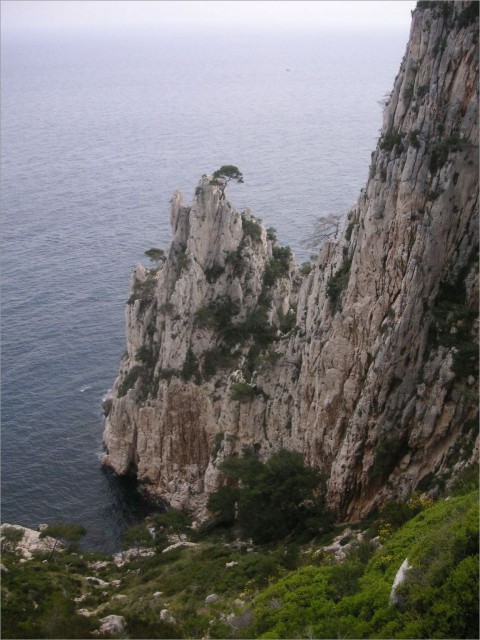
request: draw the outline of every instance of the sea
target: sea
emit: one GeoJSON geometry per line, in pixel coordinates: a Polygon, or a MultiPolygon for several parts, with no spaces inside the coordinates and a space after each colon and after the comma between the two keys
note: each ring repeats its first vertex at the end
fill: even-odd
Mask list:
{"type": "Polygon", "coordinates": [[[132,268],[138,263],[149,264],[143,252],[151,247],[167,247],[170,241],[169,200],[177,188],[190,204],[199,178],[227,163],[239,166],[245,184],[229,186],[229,197],[238,211],[247,207],[269,227],[275,227],[280,243],[290,245],[300,263],[309,259],[311,251],[304,246],[317,218],[328,213],[347,213],[365,185],[370,159],[382,122],[383,103],[392,88],[408,39],[408,30],[271,31],[180,28],[166,30],[9,34],[1,42],[1,425],[2,521],[36,528],[40,523],[78,522],[88,530],[84,544],[89,548],[111,552],[120,548],[122,531],[140,521],[151,509],[132,480],[119,478],[101,466],[103,419],[101,405],[116,376],[125,345],[124,314],[132,268]]]}

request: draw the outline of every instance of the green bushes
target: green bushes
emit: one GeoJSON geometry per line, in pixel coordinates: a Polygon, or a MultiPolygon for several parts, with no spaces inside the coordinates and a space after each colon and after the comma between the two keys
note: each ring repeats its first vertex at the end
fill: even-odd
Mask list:
{"type": "Polygon", "coordinates": [[[403,138],[405,134],[398,132],[393,131],[384,135],[381,139],[379,145],[380,145],[380,149],[388,151],[392,151],[395,146],[401,146],[403,138]]]}
{"type": "Polygon", "coordinates": [[[128,305],[133,305],[136,300],[142,300],[141,308],[143,309],[150,300],[152,300],[157,282],[157,270],[151,270],[147,272],[146,280],[142,280],[135,278],[133,285],[133,291],[127,302],[128,305]]]}
{"type": "Polygon", "coordinates": [[[250,238],[254,242],[260,241],[262,229],[259,223],[253,219],[246,216],[242,214],[242,227],[244,235],[250,238]]]}
{"type": "Polygon", "coordinates": [[[470,265],[467,265],[458,275],[454,282],[444,281],[440,283],[438,292],[432,308],[433,321],[429,329],[428,339],[431,348],[440,345],[448,347],[454,347],[452,369],[458,378],[465,378],[471,375],[476,375],[478,371],[478,347],[473,339],[473,324],[478,314],[476,309],[472,309],[467,306],[467,297],[465,279],[470,265]]]}
{"type": "Polygon", "coordinates": [[[282,539],[289,535],[311,536],[322,526],[329,526],[330,522],[324,506],[322,496],[318,492],[322,486],[323,480],[318,470],[306,466],[300,453],[281,450],[263,464],[248,451],[243,458],[232,458],[223,463],[220,467],[227,479],[227,484],[209,497],[207,508],[220,523],[238,524],[243,538],[251,538],[256,543],[262,544],[282,539]]]}
{"type": "Polygon", "coordinates": [[[220,332],[224,331],[226,327],[232,325],[232,318],[239,313],[240,309],[239,304],[228,297],[218,298],[218,299],[199,309],[195,313],[195,322],[197,326],[214,329],[220,332]]]}
{"type": "Polygon", "coordinates": [[[419,132],[417,131],[412,131],[409,136],[409,144],[416,149],[419,149],[421,145],[419,140],[418,137],[419,132]]]}
{"type": "Polygon", "coordinates": [[[209,284],[212,284],[217,281],[220,276],[225,272],[225,268],[219,265],[213,265],[209,268],[205,269],[204,273],[209,284]]]}
{"type": "Polygon", "coordinates": [[[346,260],[337,272],[327,282],[326,292],[331,302],[332,312],[334,314],[341,309],[341,294],[348,284],[351,265],[351,260],[346,260]]]}
{"type": "Polygon", "coordinates": [[[239,382],[231,385],[230,394],[230,399],[234,401],[244,402],[249,400],[255,396],[257,392],[255,388],[251,385],[245,382],[239,382]]]}
{"type": "Polygon", "coordinates": [[[190,346],[187,351],[186,357],[181,372],[181,379],[185,382],[190,380],[193,378],[196,384],[200,384],[200,375],[198,363],[197,359],[190,346]]]}
{"type": "Polygon", "coordinates": [[[422,511],[384,539],[384,546],[376,551],[370,558],[353,555],[340,564],[325,564],[319,567],[304,567],[273,583],[254,600],[254,622],[249,631],[249,637],[278,638],[306,637],[327,638],[341,637],[362,638],[478,638],[478,491],[466,496],[436,503],[422,511]],[[390,605],[390,591],[396,572],[406,557],[413,567],[404,583],[398,590],[400,608],[390,605]]]}
{"type": "Polygon", "coordinates": [[[374,461],[370,473],[372,478],[382,481],[386,479],[396,465],[408,450],[408,444],[406,438],[398,435],[385,436],[385,437],[378,442],[375,452],[374,461]]]}
{"type": "Polygon", "coordinates": [[[117,397],[121,397],[125,396],[128,391],[133,387],[143,371],[143,367],[140,365],[134,365],[125,376],[122,382],[119,386],[117,392],[117,397]]]}
{"type": "Polygon", "coordinates": [[[433,145],[431,152],[429,167],[430,172],[433,174],[437,173],[445,164],[450,154],[459,151],[464,148],[466,143],[460,139],[458,135],[452,135],[440,141],[433,145]]]}
{"type": "Polygon", "coordinates": [[[264,287],[269,287],[273,285],[277,279],[288,276],[290,267],[291,255],[291,249],[288,247],[273,247],[272,254],[272,259],[267,264],[265,269],[263,281],[264,287]]]}

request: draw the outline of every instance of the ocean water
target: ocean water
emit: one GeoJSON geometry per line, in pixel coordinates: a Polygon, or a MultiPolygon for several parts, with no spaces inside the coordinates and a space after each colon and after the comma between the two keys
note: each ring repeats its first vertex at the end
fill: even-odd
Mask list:
{"type": "Polygon", "coordinates": [[[178,187],[190,203],[198,178],[224,164],[236,164],[244,174],[245,184],[230,187],[230,198],[238,210],[250,205],[254,214],[276,229],[280,242],[290,245],[301,262],[311,254],[302,244],[317,217],[328,212],[347,212],[366,181],[369,162],[382,121],[381,99],[391,90],[409,35],[404,31],[317,33],[229,33],[220,30],[209,32],[181,32],[41,35],[3,37],[1,61],[2,242],[2,520],[34,527],[43,522],[76,521],[88,527],[87,545],[110,551],[118,547],[121,533],[149,510],[132,484],[101,468],[103,418],[100,402],[113,383],[124,348],[124,309],[132,266],[145,260],[142,253],[152,246],[166,247],[170,240],[169,199],[178,187]]]}

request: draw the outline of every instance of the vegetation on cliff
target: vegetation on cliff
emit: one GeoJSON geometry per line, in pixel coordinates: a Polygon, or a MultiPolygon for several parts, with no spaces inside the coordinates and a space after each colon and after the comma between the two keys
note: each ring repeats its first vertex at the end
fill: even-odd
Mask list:
{"type": "MultiPolygon", "coordinates": [[[[389,503],[380,513],[354,526],[338,527],[328,533],[312,531],[310,541],[301,543],[290,535],[261,546],[236,538],[236,529],[194,530],[187,516],[174,510],[156,515],[125,533],[125,545],[132,548],[114,557],[71,550],[35,553],[33,559],[22,562],[7,534],[2,537],[2,635],[6,638],[92,638],[102,619],[119,615],[125,628],[122,632],[107,632],[100,637],[149,638],[296,638],[300,637],[411,638],[478,638],[478,500],[476,468],[449,494],[435,501],[423,495],[414,495],[405,503],[389,503]],[[394,578],[406,558],[410,567],[403,582],[391,592],[394,578]]],[[[314,473],[299,469],[289,477],[311,488],[314,473]]],[[[265,491],[269,483],[266,476],[257,489],[265,491]]],[[[256,512],[266,511],[260,504],[256,512]]]]}

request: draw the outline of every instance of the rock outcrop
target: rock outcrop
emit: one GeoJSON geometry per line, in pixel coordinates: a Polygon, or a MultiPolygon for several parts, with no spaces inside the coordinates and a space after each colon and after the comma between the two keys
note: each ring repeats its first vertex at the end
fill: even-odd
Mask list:
{"type": "Polygon", "coordinates": [[[447,481],[472,459],[477,432],[478,214],[478,2],[424,3],[415,10],[407,50],[386,108],[380,140],[372,156],[368,182],[350,213],[339,242],[325,244],[310,274],[301,275],[288,250],[277,246],[273,236],[247,212],[237,213],[225,197],[224,187],[204,176],[197,187],[192,206],[185,206],[179,193],[173,196],[171,217],[174,239],[165,262],[157,269],[135,268],[126,316],[127,352],[114,386],[104,436],[107,452],[103,461],[120,474],[134,472],[149,494],[201,514],[207,494],[219,484],[218,462],[247,446],[264,458],[282,447],[301,451],[309,463],[322,467],[328,475],[328,502],[341,518],[358,518],[387,499],[402,498],[418,487],[426,489],[447,481]]]}
{"type": "Polygon", "coordinates": [[[0,542],[3,550],[9,551],[12,550],[26,560],[31,560],[35,553],[50,553],[54,551],[59,551],[64,549],[64,545],[58,540],[50,536],[41,537],[42,532],[18,525],[3,523],[0,528],[0,542]]]}

